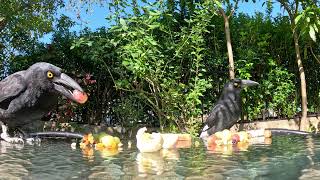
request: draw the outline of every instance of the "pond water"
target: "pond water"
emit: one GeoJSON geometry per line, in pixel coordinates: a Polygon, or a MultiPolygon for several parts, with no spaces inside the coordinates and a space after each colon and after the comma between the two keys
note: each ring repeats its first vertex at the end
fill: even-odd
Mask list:
{"type": "Polygon", "coordinates": [[[238,179],[320,179],[320,138],[316,138],[296,136],[279,136],[273,137],[271,145],[251,145],[247,148],[241,149],[234,151],[226,149],[221,151],[207,151],[205,147],[201,144],[197,147],[151,153],[139,153],[134,144],[130,149],[125,141],[123,150],[119,152],[103,152],[91,150],[83,150],[78,148],[74,150],[70,147],[71,142],[64,140],[45,140],[40,145],[14,145],[1,141],[0,156],[0,179],[99,179],[238,179]]]}

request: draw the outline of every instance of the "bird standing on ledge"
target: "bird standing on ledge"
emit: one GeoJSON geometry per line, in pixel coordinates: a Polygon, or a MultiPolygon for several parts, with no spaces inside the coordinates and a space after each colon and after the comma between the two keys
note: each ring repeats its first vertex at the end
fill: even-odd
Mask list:
{"type": "Polygon", "coordinates": [[[60,68],[48,63],[40,62],[32,65],[26,70],[17,72],[0,81],[0,122],[2,130],[1,137],[4,140],[12,143],[23,142],[22,138],[10,137],[7,131],[10,128],[18,128],[22,126],[38,120],[46,114],[57,105],[58,99],[60,95],[79,103],[83,103],[87,101],[87,96],[77,82],[62,72],[60,68]]]}
{"type": "Polygon", "coordinates": [[[249,80],[233,79],[225,85],[222,94],[206,120],[205,125],[200,135],[201,138],[205,138],[215,133],[216,132],[231,128],[240,118],[242,109],[241,104],[241,98],[240,94],[241,90],[245,87],[259,85],[257,82],[249,80]]]}

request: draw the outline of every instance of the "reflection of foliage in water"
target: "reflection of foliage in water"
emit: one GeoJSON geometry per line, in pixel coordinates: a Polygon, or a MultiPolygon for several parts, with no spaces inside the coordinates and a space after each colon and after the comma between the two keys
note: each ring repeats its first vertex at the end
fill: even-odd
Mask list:
{"type": "Polygon", "coordinates": [[[180,167],[183,167],[176,173],[186,176],[191,175],[190,172],[193,175],[197,174],[198,175],[204,175],[203,172],[204,174],[203,170],[207,167],[206,159],[207,160],[206,150],[203,146],[203,144],[200,144],[202,145],[198,148],[194,147],[194,146],[188,149],[180,149],[180,160],[177,165],[180,167]],[[192,169],[192,172],[189,170],[192,169]],[[187,168],[183,168],[185,167],[189,167],[187,168]]]}
{"type": "MultiPolygon", "coordinates": [[[[237,162],[241,170],[237,173],[237,177],[258,178],[277,179],[290,179],[298,177],[301,175],[301,170],[309,166],[308,152],[306,152],[307,147],[306,142],[304,137],[291,135],[289,136],[281,136],[273,137],[272,145],[268,146],[260,145],[262,146],[251,146],[247,152],[243,152],[238,156],[236,156],[234,160],[237,162]],[[241,172],[245,169],[245,173],[241,172]]],[[[234,178],[236,177],[234,169],[231,169],[224,174],[229,177],[234,178]]]]}
{"type": "Polygon", "coordinates": [[[261,158],[265,157],[266,158],[271,157],[275,155],[280,157],[291,157],[304,150],[305,148],[304,140],[301,137],[297,136],[276,136],[278,137],[273,137],[272,144],[269,146],[253,146],[249,147],[248,151],[242,153],[245,155],[241,158],[245,158],[242,160],[249,161],[253,161],[253,162],[257,161],[261,161],[261,158]]]}

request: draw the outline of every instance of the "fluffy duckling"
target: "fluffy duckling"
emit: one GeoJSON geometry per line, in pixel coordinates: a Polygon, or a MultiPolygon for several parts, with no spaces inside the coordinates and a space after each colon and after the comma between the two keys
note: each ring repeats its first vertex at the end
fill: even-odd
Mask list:
{"type": "Polygon", "coordinates": [[[241,131],[237,133],[239,136],[239,141],[242,142],[248,142],[249,141],[249,137],[248,133],[244,131],[241,131]]]}
{"type": "Polygon", "coordinates": [[[229,130],[225,129],[225,130],[217,132],[214,134],[216,138],[215,142],[216,142],[217,145],[221,145],[222,144],[227,145],[225,144],[230,144],[232,143],[231,138],[232,140],[232,134],[229,130]]]}
{"type": "Polygon", "coordinates": [[[228,129],[224,129],[222,132],[223,137],[222,138],[223,144],[226,144],[224,145],[228,144],[232,144],[231,139],[232,141],[232,134],[228,129]]]}
{"type": "Polygon", "coordinates": [[[122,145],[119,138],[117,137],[115,137],[108,135],[104,136],[100,139],[102,145],[107,148],[112,149],[116,149],[119,147],[117,146],[122,146],[122,145]]]}
{"type": "Polygon", "coordinates": [[[154,152],[159,151],[162,147],[163,143],[163,139],[160,133],[155,133],[149,134],[151,133],[146,133],[147,129],[148,128],[144,127],[139,129],[136,136],[137,142],[137,147],[142,153],[147,152],[154,152]]]}

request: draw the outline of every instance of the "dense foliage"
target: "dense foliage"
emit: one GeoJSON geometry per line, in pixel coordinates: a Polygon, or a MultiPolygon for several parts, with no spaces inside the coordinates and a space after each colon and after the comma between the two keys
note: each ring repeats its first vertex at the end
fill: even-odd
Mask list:
{"type": "Polygon", "coordinates": [[[19,1],[11,0],[9,1],[5,0],[1,0],[0,3],[0,58],[1,66],[0,73],[1,71],[0,77],[7,75],[6,68],[1,65],[7,64],[16,53],[16,52],[25,53],[31,53],[34,49],[34,47],[37,42],[38,38],[49,32],[53,30],[55,15],[58,9],[63,6],[63,0],[37,0],[19,1]]]}
{"type": "MultiPolygon", "coordinates": [[[[194,134],[198,132],[204,116],[208,113],[219,96],[224,83],[228,81],[228,65],[227,52],[222,17],[215,13],[214,9],[218,7],[219,3],[211,1],[167,1],[160,1],[148,6],[123,4],[134,9],[133,13],[127,14],[122,11],[112,19],[116,23],[109,28],[101,28],[94,32],[85,29],[78,34],[70,31],[73,23],[67,16],[61,16],[53,32],[53,41],[48,46],[38,42],[27,54],[16,55],[9,63],[8,69],[12,72],[25,68],[36,61],[47,61],[63,68],[79,80],[89,94],[89,102],[83,106],[74,106],[63,102],[56,112],[61,121],[78,121],[92,124],[107,123],[116,123],[128,127],[136,126],[140,123],[156,126],[160,126],[163,130],[178,131],[187,131],[194,134]]],[[[299,73],[296,67],[294,45],[288,16],[280,14],[273,18],[270,13],[258,13],[252,16],[235,12],[230,20],[231,34],[234,53],[236,77],[255,80],[260,83],[260,87],[248,89],[243,92],[243,120],[252,120],[265,117],[268,113],[278,117],[291,117],[300,112],[299,73]]],[[[320,104],[318,80],[319,59],[320,47],[314,41],[318,34],[309,37],[305,36],[301,38],[300,45],[303,51],[303,60],[306,73],[310,111],[316,112],[320,104]]],[[[316,25],[310,26],[315,30],[316,25]]]]}

